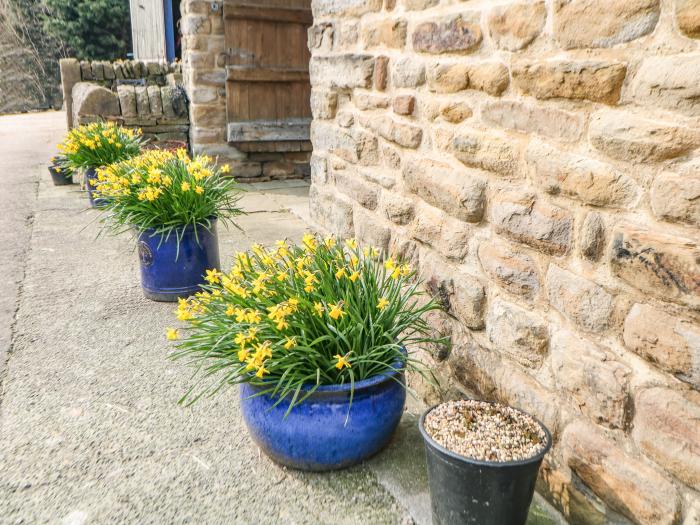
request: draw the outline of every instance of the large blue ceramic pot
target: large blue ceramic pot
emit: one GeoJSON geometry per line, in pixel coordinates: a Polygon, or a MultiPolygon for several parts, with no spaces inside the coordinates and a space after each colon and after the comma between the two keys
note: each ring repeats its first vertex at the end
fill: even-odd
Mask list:
{"type": "Polygon", "coordinates": [[[87,168],[84,173],[85,181],[86,190],[87,188],[88,199],[91,207],[98,207],[102,205],[105,201],[105,199],[95,198],[95,194],[96,190],[95,184],[98,178],[96,169],[92,168],[87,168]]]}
{"type": "Polygon", "coordinates": [[[182,233],[178,248],[178,238],[174,231],[168,236],[162,236],[153,229],[145,230],[138,235],[138,251],[140,263],[142,287],[147,298],[157,301],[173,302],[182,297],[187,297],[199,291],[201,286],[205,282],[204,278],[207,269],[219,269],[220,263],[216,223],[216,219],[211,219],[211,228],[187,226],[182,233]]]}
{"type": "Polygon", "coordinates": [[[302,403],[294,407],[285,419],[285,414],[290,404],[286,400],[273,407],[278,398],[265,394],[260,394],[260,388],[243,383],[240,387],[243,417],[253,439],[267,455],[280,464],[300,470],[319,471],[335,470],[356,464],[374,455],[388,444],[402,416],[406,397],[404,373],[402,368],[398,371],[393,371],[355,383],[352,404],[350,408],[350,385],[335,385],[321,386],[302,403]]]}

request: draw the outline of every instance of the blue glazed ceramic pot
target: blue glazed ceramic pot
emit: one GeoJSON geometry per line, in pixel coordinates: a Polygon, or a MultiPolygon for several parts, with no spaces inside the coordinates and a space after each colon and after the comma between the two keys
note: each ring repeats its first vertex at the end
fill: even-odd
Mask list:
{"type": "Polygon", "coordinates": [[[194,226],[187,226],[182,234],[179,247],[177,236],[174,232],[168,237],[163,237],[152,229],[143,231],[138,238],[138,251],[140,262],[142,288],[147,298],[157,301],[175,302],[180,297],[187,297],[199,291],[207,269],[219,269],[220,264],[216,223],[216,219],[211,219],[211,229],[200,225],[195,232],[194,226]]]}
{"type": "Polygon", "coordinates": [[[94,194],[95,192],[95,187],[91,181],[97,181],[97,176],[96,169],[92,168],[86,169],[84,174],[85,178],[85,185],[87,190],[88,198],[91,207],[99,207],[104,203],[104,199],[95,198],[94,194]]]}
{"type": "Polygon", "coordinates": [[[350,385],[329,385],[320,387],[300,404],[294,407],[285,419],[284,415],[290,404],[285,400],[273,408],[273,404],[279,399],[266,394],[258,395],[261,389],[244,383],[240,385],[243,418],[253,439],[267,455],[280,464],[296,469],[314,471],[325,471],[345,468],[367,459],[377,453],[388,444],[402,416],[406,397],[404,369],[356,382],[352,405],[348,414],[350,403],[350,385]]]}

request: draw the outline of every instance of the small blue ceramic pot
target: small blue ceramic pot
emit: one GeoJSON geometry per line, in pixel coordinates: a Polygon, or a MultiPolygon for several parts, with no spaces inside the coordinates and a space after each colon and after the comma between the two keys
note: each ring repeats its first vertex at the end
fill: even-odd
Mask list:
{"type": "Polygon", "coordinates": [[[290,403],[286,400],[273,407],[278,399],[266,394],[259,395],[260,388],[244,383],[240,385],[242,413],[251,436],[264,452],[276,462],[292,468],[311,471],[326,471],[344,468],[361,462],[382,450],[389,442],[401,418],[406,398],[404,373],[402,369],[354,383],[353,403],[350,408],[350,384],[321,386],[302,403],[294,407],[285,419],[284,415],[290,403]]]}
{"type": "Polygon", "coordinates": [[[96,190],[93,181],[97,181],[97,173],[95,168],[89,168],[84,171],[86,189],[87,189],[88,198],[91,207],[98,207],[105,203],[104,199],[95,198],[95,192],[96,190]]]}
{"type": "Polygon", "coordinates": [[[173,302],[182,297],[187,297],[199,291],[201,285],[205,283],[204,277],[207,269],[219,269],[220,263],[216,225],[216,219],[211,219],[211,227],[198,226],[195,233],[195,227],[187,225],[182,233],[178,248],[178,238],[174,231],[167,238],[150,229],[141,232],[138,237],[138,251],[140,263],[142,288],[146,297],[155,301],[173,302]]]}

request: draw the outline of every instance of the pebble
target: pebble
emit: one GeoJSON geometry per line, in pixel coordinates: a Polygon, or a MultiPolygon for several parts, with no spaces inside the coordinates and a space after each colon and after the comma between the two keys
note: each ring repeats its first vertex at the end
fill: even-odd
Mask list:
{"type": "Polygon", "coordinates": [[[425,418],[424,426],[428,434],[439,444],[453,453],[472,459],[484,461],[502,462],[524,460],[539,454],[546,446],[546,435],[541,425],[531,417],[524,413],[508,406],[473,400],[459,400],[444,403],[431,410],[425,418]]]}

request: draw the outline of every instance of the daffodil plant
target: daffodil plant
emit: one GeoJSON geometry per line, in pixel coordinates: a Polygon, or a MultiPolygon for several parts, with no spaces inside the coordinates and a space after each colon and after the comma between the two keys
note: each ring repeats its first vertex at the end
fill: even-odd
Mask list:
{"type": "Polygon", "coordinates": [[[119,126],[113,122],[104,122],[100,121],[74,128],[68,132],[65,141],[57,147],[66,161],[66,167],[73,170],[103,167],[132,157],[139,154],[143,142],[140,130],[135,130],[119,126]]]}
{"type": "Polygon", "coordinates": [[[179,241],[186,226],[210,228],[212,219],[230,221],[242,212],[237,205],[241,192],[233,178],[224,176],[230,171],[228,165],[217,168],[210,157],[200,155],[191,160],[185,149],[176,152],[157,150],[147,151],[136,157],[98,170],[95,189],[97,198],[102,200],[101,208],[106,212],[102,220],[110,228],[117,233],[133,228],[140,232],[152,229],[154,234],[166,237],[174,233],[179,241]]]}
{"type": "Polygon", "coordinates": [[[238,253],[228,274],[211,269],[207,274],[208,286],[200,293],[179,303],[177,317],[188,325],[184,328],[167,330],[167,339],[178,340],[174,358],[184,358],[199,366],[201,380],[183,397],[182,402],[193,402],[202,395],[216,393],[225,385],[245,382],[258,386],[262,392],[290,401],[289,411],[322,385],[350,384],[352,392],[355,382],[402,368],[423,372],[423,368],[404,351],[421,344],[435,342],[423,315],[439,307],[432,300],[418,300],[423,293],[412,269],[393,258],[383,260],[379,252],[372,247],[360,249],[354,240],[323,239],[306,233],[300,246],[280,241],[270,250],[257,245],[250,251],[238,253]]]}

